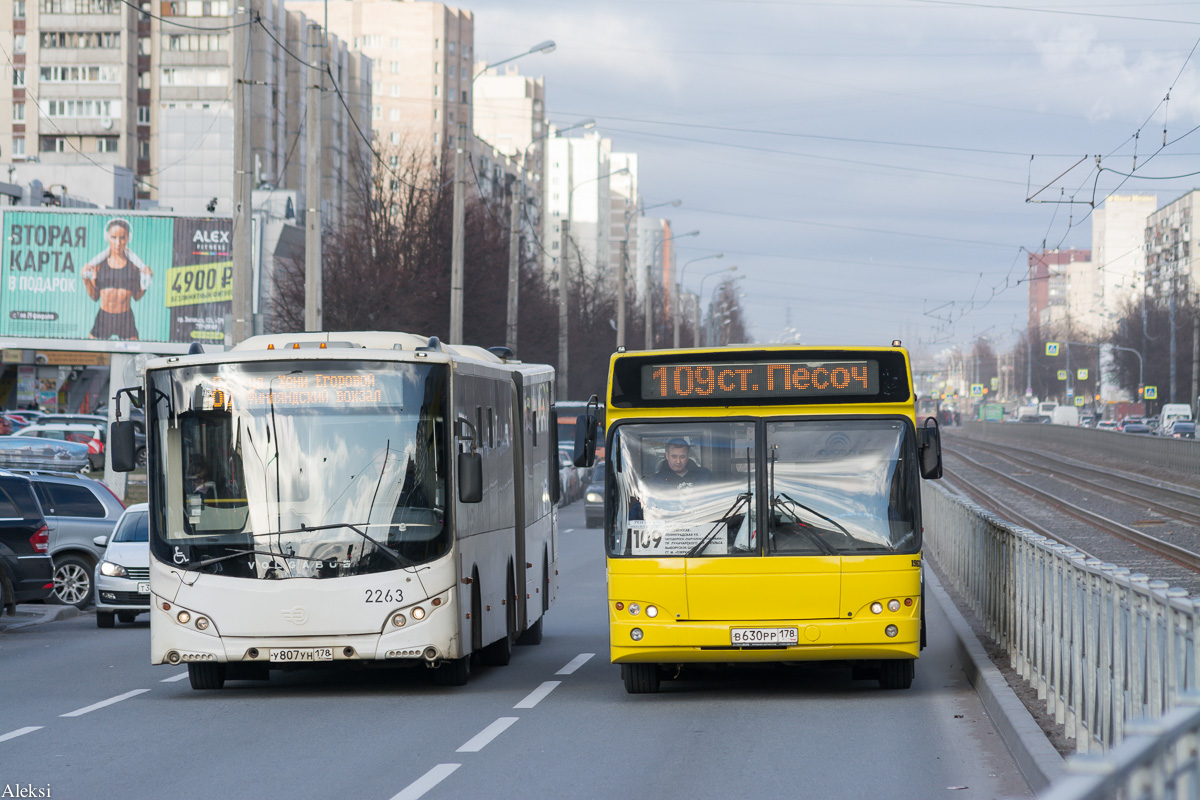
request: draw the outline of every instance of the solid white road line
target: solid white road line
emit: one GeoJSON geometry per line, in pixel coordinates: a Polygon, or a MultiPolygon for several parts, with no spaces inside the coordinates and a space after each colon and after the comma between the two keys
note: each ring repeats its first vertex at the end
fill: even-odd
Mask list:
{"type": "Polygon", "coordinates": [[[560,681],[548,681],[543,683],[515,706],[514,709],[524,709],[533,708],[562,682],[560,681]]]}
{"type": "Polygon", "coordinates": [[[6,741],[37,730],[41,729],[43,726],[29,726],[9,732],[0,736],[0,742],[6,741]]]}
{"type": "Polygon", "coordinates": [[[574,532],[575,529],[571,529],[569,528],[562,531],[565,533],[569,533],[574,532]]]}
{"type": "Polygon", "coordinates": [[[60,715],[60,717],[77,717],[90,712],[122,701],[149,691],[148,689],[141,689],[128,692],[77,710],[72,712],[60,715]]]}
{"type": "Polygon", "coordinates": [[[501,717],[460,747],[456,752],[478,752],[518,720],[518,717],[501,717]]]}
{"type": "Polygon", "coordinates": [[[594,653],[582,653],[574,658],[566,665],[555,674],[557,675],[568,675],[572,674],[595,655],[594,653]]]}
{"type": "Polygon", "coordinates": [[[188,677],[188,672],[184,672],[179,674],[163,679],[159,682],[174,682],[182,680],[188,677]]]}
{"type": "Polygon", "coordinates": [[[460,767],[462,764],[452,763],[445,763],[437,765],[393,797],[391,800],[417,800],[460,767]]]}

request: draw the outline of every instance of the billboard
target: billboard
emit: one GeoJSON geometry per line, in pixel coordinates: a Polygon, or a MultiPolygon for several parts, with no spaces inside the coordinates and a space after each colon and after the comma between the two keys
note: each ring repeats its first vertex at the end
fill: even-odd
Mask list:
{"type": "Polygon", "coordinates": [[[225,320],[232,307],[231,220],[115,212],[66,212],[32,210],[4,210],[0,243],[0,336],[46,338],[219,344],[225,340],[225,320]]]}

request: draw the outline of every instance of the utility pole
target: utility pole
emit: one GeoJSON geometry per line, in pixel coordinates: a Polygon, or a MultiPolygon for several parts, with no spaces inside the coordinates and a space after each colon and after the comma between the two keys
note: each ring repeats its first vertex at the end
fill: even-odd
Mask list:
{"type": "Polygon", "coordinates": [[[1193,410],[1193,420],[1200,414],[1200,295],[1193,300],[1193,313],[1192,317],[1193,335],[1192,387],[1189,403],[1193,410]]]}
{"type": "MultiPolygon", "coordinates": [[[[525,201],[523,179],[510,181],[510,201],[511,211],[509,253],[508,296],[506,323],[506,345],[515,355],[517,348],[519,295],[520,251],[520,235],[522,206],[525,201]]],[[[521,168],[523,172],[527,168],[523,161],[521,168]]]]}
{"type": "Polygon", "coordinates": [[[451,272],[450,320],[449,344],[463,344],[464,249],[465,201],[465,159],[468,131],[466,120],[460,118],[464,115],[460,109],[456,127],[454,164],[451,272]]]}
{"type": "Polygon", "coordinates": [[[308,28],[306,117],[305,266],[305,331],[320,331],[323,325],[322,215],[322,164],[321,145],[323,69],[322,29],[311,23],[308,28]]]}
{"type": "Polygon", "coordinates": [[[251,85],[249,74],[250,52],[250,16],[246,7],[237,7],[232,35],[232,62],[235,93],[234,112],[234,174],[232,236],[233,288],[232,317],[232,344],[236,345],[253,334],[253,326],[251,307],[253,254],[251,250],[252,194],[251,85]]]}
{"type": "Polygon", "coordinates": [[[568,274],[570,257],[570,230],[573,212],[573,146],[568,142],[567,149],[567,190],[568,198],[566,218],[562,221],[561,230],[562,238],[558,274],[559,313],[558,326],[558,341],[559,347],[557,373],[558,380],[557,397],[560,400],[568,399],[569,378],[568,371],[568,346],[569,342],[568,319],[568,274]]]}
{"type": "Polygon", "coordinates": [[[1177,403],[1177,364],[1176,303],[1176,275],[1173,267],[1172,271],[1169,304],[1169,403],[1177,403]]]}
{"type": "Polygon", "coordinates": [[[618,283],[617,335],[616,342],[618,348],[625,346],[626,328],[626,295],[627,291],[629,212],[627,208],[626,213],[625,238],[621,243],[621,255],[619,264],[618,283]]]}
{"type": "Polygon", "coordinates": [[[653,350],[653,334],[652,330],[653,306],[652,263],[647,263],[646,268],[646,276],[644,306],[645,312],[645,350],[653,350]]]}

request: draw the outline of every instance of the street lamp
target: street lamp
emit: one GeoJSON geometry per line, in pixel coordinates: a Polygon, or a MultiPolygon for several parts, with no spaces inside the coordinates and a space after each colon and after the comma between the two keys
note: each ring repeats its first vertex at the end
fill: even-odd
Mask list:
{"type": "Polygon", "coordinates": [[[653,349],[653,333],[652,329],[653,309],[653,297],[651,289],[652,281],[652,268],[659,248],[668,241],[680,238],[699,236],[701,232],[697,230],[686,233],[665,237],[655,244],[651,257],[646,266],[645,328],[645,350],[653,349]]]}
{"type": "Polygon", "coordinates": [[[558,136],[567,131],[579,128],[592,128],[595,124],[595,119],[588,119],[562,129],[553,130],[548,127],[546,132],[536,137],[524,148],[520,168],[521,181],[519,195],[512,201],[512,216],[510,224],[508,300],[506,319],[506,345],[513,354],[517,352],[518,306],[519,298],[519,247],[521,220],[523,214],[526,191],[525,179],[528,172],[529,151],[535,144],[551,135],[558,136]]]}
{"type": "MultiPolygon", "coordinates": [[[[736,281],[744,280],[747,276],[745,275],[739,275],[728,279],[714,287],[713,298],[710,302],[710,308],[715,305],[717,291],[722,289],[727,293],[736,281]]],[[[731,311],[727,309],[719,315],[711,311],[709,315],[709,328],[707,342],[707,346],[711,346],[715,337],[715,328],[716,318],[720,316],[726,317],[730,315],[731,311]]]]}
{"type": "Polygon", "coordinates": [[[471,110],[474,97],[473,82],[490,68],[536,53],[548,53],[553,51],[557,45],[548,39],[519,54],[488,65],[473,75],[469,85],[467,98],[465,119],[459,119],[456,127],[452,235],[451,294],[450,300],[451,310],[449,344],[463,344],[463,310],[464,278],[463,274],[465,211],[465,181],[464,160],[470,134],[471,110]]]}
{"type": "Polygon", "coordinates": [[[568,367],[568,277],[569,250],[571,242],[570,233],[573,211],[573,195],[575,190],[589,183],[602,180],[615,175],[629,173],[629,168],[625,167],[584,181],[577,185],[572,185],[573,157],[568,153],[568,178],[567,183],[568,205],[566,218],[562,224],[562,241],[558,271],[559,309],[559,331],[558,390],[557,397],[562,400],[568,397],[569,378],[568,367]]]}
{"type": "MultiPolygon", "coordinates": [[[[737,271],[739,268],[737,264],[732,266],[712,271],[702,276],[699,292],[697,296],[696,305],[695,325],[693,333],[693,347],[699,347],[700,307],[700,303],[702,299],[704,291],[704,284],[708,278],[727,272],[737,271]]],[[[739,279],[745,276],[738,276],[739,279]]]]}
{"type": "Polygon", "coordinates": [[[724,258],[723,252],[713,255],[705,256],[687,261],[680,269],[677,278],[673,301],[673,347],[677,350],[680,346],[680,326],[681,300],[683,277],[686,269],[690,264],[705,260],[724,258]]]}
{"type": "Polygon", "coordinates": [[[625,346],[626,299],[627,288],[627,271],[630,225],[632,216],[640,217],[644,215],[645,211],[660,207],[667,206],[679,207],[682,203],[682,199],[678,199],[641,207],[639,198],[636,214],[631,214],[631,210],[627,208],[625,212],[625,222],[624,237],[618,275],[618,303],[617,344],[618,348],[625,346]]]}

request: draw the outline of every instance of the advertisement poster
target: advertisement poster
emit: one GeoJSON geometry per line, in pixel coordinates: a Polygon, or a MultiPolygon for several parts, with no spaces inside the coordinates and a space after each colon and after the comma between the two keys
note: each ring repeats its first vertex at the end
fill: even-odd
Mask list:
{"type": "Polygon", "coordinates": [[[0,286],[0,335],[47,338],[191,343],[220,341],[224,336],[224,320],[232,305],[231,221],[111,212],[7,211],[3,213],[0,286]]]}

